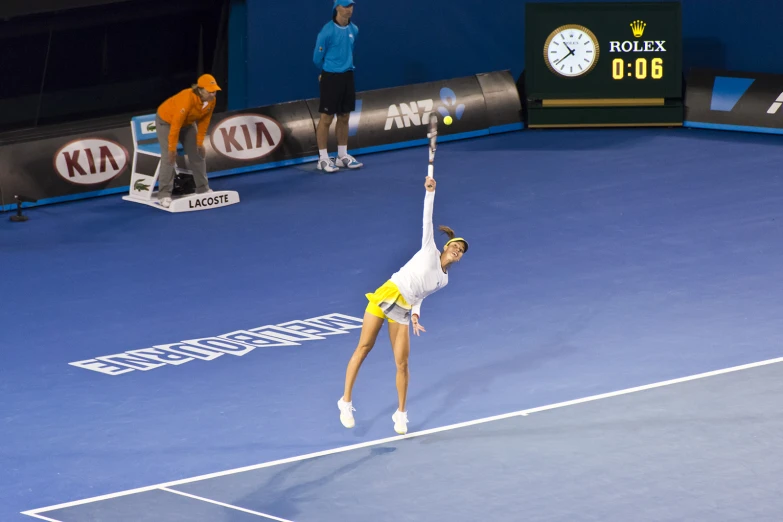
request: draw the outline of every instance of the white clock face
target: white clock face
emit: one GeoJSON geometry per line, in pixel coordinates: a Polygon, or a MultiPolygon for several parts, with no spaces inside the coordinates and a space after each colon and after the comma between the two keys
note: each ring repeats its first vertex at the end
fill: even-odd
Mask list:
{"type": "Polygon", "coordinates": [[[586,74],[592,70],[597,63],[599,55],[599,45],[597,39],[593,33],[585,27],[571,24],[560,27],[553,31],[547,39],[544,47],[545,59],[548,66],[555,74],[566,77],[576,77],[586,74]]]}

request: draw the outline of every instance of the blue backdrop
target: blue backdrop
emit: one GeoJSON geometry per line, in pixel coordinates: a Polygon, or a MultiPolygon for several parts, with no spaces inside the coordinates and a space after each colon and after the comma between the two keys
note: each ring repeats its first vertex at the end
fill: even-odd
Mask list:
{"type": "MultiPolygon", "coordinates": [[[[357,90],[367,90],[456,77],[509,68],[515,78],[524,70],[524,29],[526,0],[491,2],[468,2],[464,0],[400,0],[393,2],[374,0],[357,0],[353,21],[361,28],[355,52],[357,90]]],[[[317,71],[311,61],[317,31],[331,18],[333,0],[289,0],[282,2],[255,0],[233,0],[229,108],[264,105],[318,96],[317,71]]],[[[782,72],[783,64],[775,54],[776,47],[768,42],[783,17],[783,3],[778,0],[754,0],[752,12],[748,12],[747,3],[740,0],[683,0],[684,67],[700,66],[759,72],[782,72]]]]}

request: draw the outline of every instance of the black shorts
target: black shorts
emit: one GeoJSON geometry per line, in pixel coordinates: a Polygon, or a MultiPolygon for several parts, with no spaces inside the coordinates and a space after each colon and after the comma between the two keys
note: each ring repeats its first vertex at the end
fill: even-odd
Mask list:
{"type": "Polygon", "coordinates": [[[333,73],[324,71],[321,73],[320,88],[320,97],[319,112],[331,115],[338,114],[347,114],[351,112],[355,109],[355,104],[356,96],[353,71],[350,70],[342,73],[333,73]]]}

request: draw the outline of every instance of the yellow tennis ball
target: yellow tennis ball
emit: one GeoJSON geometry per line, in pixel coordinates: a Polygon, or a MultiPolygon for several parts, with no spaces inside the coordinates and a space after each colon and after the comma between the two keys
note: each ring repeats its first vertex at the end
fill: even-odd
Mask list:
{"type": "Polygon", "coordinates": [[[453,121],[453,120],[451,116],[447,116],[444,118],[444,122],[446,125],[450,125],[453,121]]]}

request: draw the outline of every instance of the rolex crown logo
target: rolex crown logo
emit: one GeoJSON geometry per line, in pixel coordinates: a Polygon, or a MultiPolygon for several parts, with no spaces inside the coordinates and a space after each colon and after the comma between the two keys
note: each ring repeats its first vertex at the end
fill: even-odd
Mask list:
{"type": "Polygon", "coordinates": [[[640,20],[634,20],[630,25],[632,29],[634,37],[639,38],[643,35],[646,25],[646,23],[640,20]]]}

